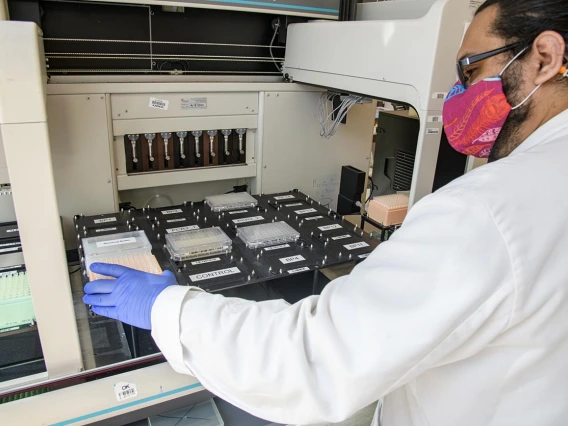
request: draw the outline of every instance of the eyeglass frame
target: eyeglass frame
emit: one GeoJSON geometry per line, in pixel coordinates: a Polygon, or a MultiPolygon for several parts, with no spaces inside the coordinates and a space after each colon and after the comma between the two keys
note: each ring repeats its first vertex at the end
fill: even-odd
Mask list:
{"type": "Polygon", "coordinates": [[[466,82],[466,77],[463,68],[465,67],[481,61],[513,49],[523,44],[521,42],[517,42],[512,44],[504,46],[500,48],[468,57],[458,60],[456,64],[458,78],[461,84],[466,88],[469,86],[466,82]]]}

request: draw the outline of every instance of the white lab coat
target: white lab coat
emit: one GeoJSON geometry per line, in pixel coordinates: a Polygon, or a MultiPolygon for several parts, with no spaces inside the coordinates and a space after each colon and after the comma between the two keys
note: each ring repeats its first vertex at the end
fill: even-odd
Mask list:
{"type": "Polygon", "coordinates": [[[194,375],[213,393],[255,415],[275,422],[303,424],[339,421],[384,396],[381,426],[558,426],[568,424],[568,110],[536,131],[506,159],[481,167],[422,200],[411,210],[403,227],[347,276],[331,282],[320,295],[307,298],[291,306],[282,301],[253,302],[214,295],[181,287],[170,287],[159,296],[152,311],[153,336],[175,371],[194,375]]]}

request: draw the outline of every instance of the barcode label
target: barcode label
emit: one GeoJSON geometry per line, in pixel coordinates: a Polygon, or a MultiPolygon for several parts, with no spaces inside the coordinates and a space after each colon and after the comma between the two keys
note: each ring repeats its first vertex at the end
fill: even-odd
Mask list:
{"type": "Polygon", "coordinates": [[[434,92],[432,95],[432,99],[445,99],[445,98],[447,94],[446,92],[434,92]]]}
{"type": "Polygon", "coordinates": [[[96,224],[98,224],[110,222],[115,222],[118,220],[114,217],[110,217],[110,218],[99,219],[95,219],[93,222],[96,224]]]}
{"type": "Polygon", "coordinates": [[[280,201],[278,200],[293,199],[296,197],[293,195],[287,195],[285,196],[275,196],[274,199],[280,201]]]}
{"type": "Polygon", "coordinates": [[[122,401],[128,399],[136,397],[138,394],[136,385],[132,383],[122,382],[114,384],[113,388],[114,388],[115,395],[118,401],[122,401]]]}
{"type": "Polygon", "coordinates": [[[311,213],[315,213],[318,211],[310,207],[310,209],[306,209],[300,210],[295,211],[295,213],[299,215],[311,213]]]}
{"type": "Polygon", "coordinates": [[[182,213],[184,212],[180,209],[172,209],[170,210],[165,210],[161,212],[164,215],[166,215],[178,213],[182,213]]]}
{"type": "Polygon", "coordinates": [[[193,226],[187,226],[174,228],[166,229],[166,232],[169,233],[175,233],[193,230],[199,229],[199,226],[195,225],[191,225],[193,226]]]}
{"type": "Polygon", "coordinates": [[[436,123],[438,122],[442,122],[443,119],[442,116],[428,116],[427,119],[428,122],[436,123]]]}
{"type": "Polygon", "coordinates": [[[318,228],[322,231],[327,231],[331,230],[342,229],[342,226],[338,224],[334,224],[332,225],[322,226],[318,228]]]}
{"type": "Polygon", "coordinates": [[[169,102],[169,101],[156,98],[150,97],[149,103],[149,107],[152,108],[163,110],[168,110],[169,102]]]}
{"type": "Polygon", "coordinates": [[[348,250],[353,250],[361,248],[370,247],[368,246],[370,245],[365,242],[356,242],[358,243],[354,243],[345,245],[343,246],[348,250]]]}

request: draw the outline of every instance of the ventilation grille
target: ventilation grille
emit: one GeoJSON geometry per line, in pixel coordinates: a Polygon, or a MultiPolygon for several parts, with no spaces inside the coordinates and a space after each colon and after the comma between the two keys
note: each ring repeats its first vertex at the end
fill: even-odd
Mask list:
{"type": "Polygon", "coordinates": [[[392,183],[392,190],[399,191],[409,191],[411,187],[414,166],[415,158],[415,153],[400,149],[397,149],[395,156],[395,171],[392,183]]]}

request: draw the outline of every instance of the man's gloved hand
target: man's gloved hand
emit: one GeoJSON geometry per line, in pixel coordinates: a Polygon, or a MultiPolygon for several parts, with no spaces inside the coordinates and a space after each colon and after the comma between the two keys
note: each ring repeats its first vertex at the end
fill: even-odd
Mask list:
{"type": "Polygon", "coordinates": [[[160,275],[143,272],[122,266],[100,263],[93,263],[90,267],[91,271],[101,275],[113,277],[117,279],[100,279],[87,283],[84,289],[86,294],[83,299],[84,303],[92,306],[93,313],[112,318],[143,329],[151,330],[151,313],[152,307],[159,294],[166,288],[177,284],[174,273],[166,270],[160,275]]]}

